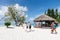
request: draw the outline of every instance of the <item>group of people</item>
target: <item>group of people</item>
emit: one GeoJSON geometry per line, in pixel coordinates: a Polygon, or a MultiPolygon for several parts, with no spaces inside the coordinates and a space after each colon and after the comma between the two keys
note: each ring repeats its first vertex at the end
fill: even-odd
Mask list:
{"type": "Polygon", "coordinates": [[[52,33],[57,33],[56,29],[58,26],[58,24],[54,22],[52,22],[51,25],[51,33],[54,34],[52,33]]]}
{"type": "Polygon", "coordinates": [[[23,24],[23,29],[24,27],[25,31],[31,31],[31,26],[30,22],[27,22],[23,24]]]}
{"type": "MultiPolygon", "coordinates": [[[[51,25],[51,33],[55,33],[53,32],[57,33],[56,29],[58,26],[58,24],[54,22],[52,22],[51,25]]],[[[24,31],[29,31],[27,30],[31,31],[31,25],[29,21],[28,23],[24,23],[23,26],[23,28],[26,30],[24,31]]]]}

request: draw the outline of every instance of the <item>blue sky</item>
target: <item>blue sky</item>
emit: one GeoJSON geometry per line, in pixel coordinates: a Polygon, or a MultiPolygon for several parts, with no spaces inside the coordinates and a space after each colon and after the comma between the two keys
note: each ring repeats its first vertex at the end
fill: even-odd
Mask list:
{"type": "Polygon", "coordinates": [[[49,8],[60,8],[60,0],[0,0],[0,7],[1,5],[5,6],[13,4],[18,4],[22,6],[26,6],[28,9],[28,11],[26,13],[30,19],[32,19],[41,14],[45,12],[44,11],[48,9],[49,8]]]}

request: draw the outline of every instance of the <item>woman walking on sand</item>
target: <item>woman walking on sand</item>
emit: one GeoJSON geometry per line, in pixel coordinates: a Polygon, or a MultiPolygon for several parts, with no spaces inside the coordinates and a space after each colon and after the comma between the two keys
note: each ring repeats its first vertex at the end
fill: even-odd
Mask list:
{"type": "Polygon", "coordinates": [[[53,22],[51,23],[52,29],[51,27],[51,32],[52,34],[55,30],[55,33],[57,33],[56,29],[58,25],[56,24],[58,23],[53,22]]]}
{"type": "Polygon", "coordinates": [[[28,22],[27,27],[28,30],[26,31],[31,31],[31,26],[30,22],[28,22]]]}

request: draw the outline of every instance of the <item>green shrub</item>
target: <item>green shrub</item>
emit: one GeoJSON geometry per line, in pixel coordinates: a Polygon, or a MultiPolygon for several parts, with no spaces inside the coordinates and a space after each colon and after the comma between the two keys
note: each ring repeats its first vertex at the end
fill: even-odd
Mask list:
{"type": "Polygon", "coordinates": [[[7,26],[7,29],[9,25],[10,27],[11,23],[12,22],[5,22],[5,26],[7,26]]]}

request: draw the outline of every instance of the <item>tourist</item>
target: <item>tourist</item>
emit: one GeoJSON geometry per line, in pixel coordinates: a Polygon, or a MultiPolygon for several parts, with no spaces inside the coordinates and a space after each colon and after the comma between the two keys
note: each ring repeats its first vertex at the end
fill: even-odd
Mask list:
{"type": "Polygon", "coordinates": [[[54,32],[57,33],[56,29],[57,27],[57,23],[53,22],[52,21],[51,27],[52,25],[51,32],[52,33],[54,32]]]}
{"type": "Polygon", "coordinates": [[[28,22],[27,27],[28,30],[26,31],[31,31],[31,26],[30,22],[28,22]]]}

